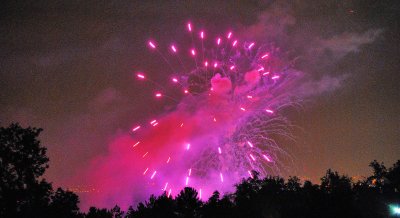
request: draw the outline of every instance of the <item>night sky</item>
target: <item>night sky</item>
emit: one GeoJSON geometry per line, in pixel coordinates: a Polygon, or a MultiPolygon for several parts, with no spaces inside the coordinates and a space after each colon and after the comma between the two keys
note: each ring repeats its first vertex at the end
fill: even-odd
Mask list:
{"type": "Polygon", "coordinates": [[[185,40],[185,24],[190,21],[197,27],[204,28],[211,33],[233,31],[242,38],[274,43],[293,57],[297,57],[294,67],[310,75],[311,80],[304,85],[314,93],[302,103],[302,107],[298,112],[289,115],[298,128],[295,134],[297,142],[292,144],[291,150],[294,160],[293,174],[317,181],[329,167],[353,177],[367,175],[371,172],[367,165],[374,159],[390,165],[400,158],[400,43],[399,36],[400,4],[396,1],[319,1],[289,1],[167,1],[91,1],[6,1],[1,3],[0,24],[0,123],[3,127],[11,122],[44,128],[40,141],[49,149],[50,165],[45,177],[56,185],[71,187],[79,185],[85,178],[79,174],[93,159],[108,153],[108,145],[116,135],[129,131],[134,124],[151,119],[153,115],[163,113],[173,107],[174,102],[154,101],[151,88],[142,86],[135,80],[135,72],[145,70],[149,75],[162,81],[168,79],[164,64],[148,50],[146,43],[149,38],[156,38],[159,44],[185,40]]]}

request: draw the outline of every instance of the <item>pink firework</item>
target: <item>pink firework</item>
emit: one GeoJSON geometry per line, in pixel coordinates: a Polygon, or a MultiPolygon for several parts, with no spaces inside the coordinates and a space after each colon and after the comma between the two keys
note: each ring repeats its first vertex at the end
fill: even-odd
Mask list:
{"type": "Polygon", "coordinates": [[[290,75],[285,65],[279,64],[285,61],[277,48],[268,44],[257,47],[259,43],[240,41],[231,31],[219,35],[224,37],[212,37],[207,41],[203,30],[198,31],[192,23],[187,23],[186,29],[192,43],[188,45],[170,44],[166,46],[168,54],[162,54],[162,45],[152,40],[147,42],[150,49],[156,51],[167,68],[165,73],[170,73],[170,82],[174,83],[174,89],[180,90],[181,94],[154,78],[148,78],[142,73],[136,73],[137,80],[154,85],[154,95],[160,103],[170,101],[175,103],[175,109],[157,117],[149,123],[133,127],[131,136],[135,141],[130,145],[143,157],[136,160],[146,167],[143,173],[150,190],[162,190],[170,197],[172,192],[176,193],[185,186],[191,186],[200,191],[200,198],[210,195],[215,189],[228,190],[242,178],[253,177],[252,171],[258,171],[261,175],[278,174],[285,168],[285,161],[291,160],[287,151],[278,144],[277,138],[282,137],[292,139],[290,123],[281,111],[295,102],[298,77],[290,75]],[[183,64],[183,60],[190,60],[191,62],[183,64]],[[185,54],[191,58],[181,58],[185,54]],[[189,52],[178,52],[178,49],[189,52]]]}

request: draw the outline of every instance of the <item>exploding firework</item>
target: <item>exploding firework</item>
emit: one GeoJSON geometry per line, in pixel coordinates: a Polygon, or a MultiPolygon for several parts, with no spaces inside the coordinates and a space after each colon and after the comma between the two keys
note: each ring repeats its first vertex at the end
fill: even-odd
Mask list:
{"type": "Polygon", "coordinates": [[[163,54],[157,42],[153,40],[147,42],[150,50],[162,60],[171,71],[170,81],[181,91],[181,95],[169,94],[162,84],[154,78],[150,78],[143,72],[136,72],[137,79],[154,87],[154,98],[177,102],[174,110],[168,114],[152,120],[147,124],[137,125],[131,129],[132,137],[136,140],[132,147],[133,151],[139,153],[145,166],[141,174],[147,178],[149,186],[164,191],[168,196],[186,186],[196,187],[203,197],[217,189],[226,191],[242,178],[252,176],[255,170],[263,176],[280,174],[290,156],[286,150],[279,146],[277,141],[280,137],[292,139],[290,122],[284,115],[283,109],[298,102],[294,87],[300,76],[289,67],[288,61],[279,49],[269,44],[258,45],[254,42],[242,42],[230,31],[223,37],[207,39],[204,31],[196,31],[193,25],[188,23],[187,30],[192,46],[186,50],[175,44],[168,45],[169,53],[163,54]],[[187,59],[184,54],[189,55],[192,60],[190,64],[183,61],[187,59]],[[162,145],[153,145],[162,141],[162,145]],[[172,59],[177,61],[172,64],[172,59]],[[193,67],[188,69],[189,64],[193,67]]]}

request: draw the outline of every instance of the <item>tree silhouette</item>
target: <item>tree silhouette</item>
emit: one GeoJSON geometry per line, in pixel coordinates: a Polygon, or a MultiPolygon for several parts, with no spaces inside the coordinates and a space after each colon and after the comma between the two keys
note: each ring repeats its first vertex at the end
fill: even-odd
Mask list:
{"type": "Polygon", "coordinates": [[[196,217],[198,214],[200,207],[202,204],[198,197],[198,192],[194,189],[190,187],[186,187],[177,195],[176,200],[176,207],[178,215],[178,217],[196,217]]]}
{"type": "Polygon", "coordinates": [[[0,127],[0,217],[53,217],[57,216],[64,217],[73,217],[78,216],[78,209],[77,205],[79,201],[77,196],[71,192],[66,192],[59,188],[54,194],[51,184],[41,177],[47,168],[49,159],[46,155],[46,148],[41,145],[38,137],[43,129],[30,127],[22,128],[18,123],[14,123],[7,127],[0,127]]]}

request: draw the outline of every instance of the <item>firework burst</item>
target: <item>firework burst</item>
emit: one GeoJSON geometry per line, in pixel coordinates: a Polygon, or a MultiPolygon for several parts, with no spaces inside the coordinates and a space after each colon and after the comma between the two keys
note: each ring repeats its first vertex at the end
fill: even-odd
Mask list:
{"type": "Polygon", "coordinates": [[[188,22],[187,31],[193,45],[185,50],[176,44],[169,45],[169,54],[163,54],[155,40],[147,41],[149,49],[155,52],[171,71],[170,82],[182,91],[180,95],[169,94],[161,82],[147,76],[145,72],[137,72],[135,77],[145,83],[151,84],[154,89],[154,98],[169,100],[177,102],[175,110],[166,115],[151,120],[148,124],[136,125],[131,130],[132,136],[136,141],[132,146],[134,151],[141,154],[142,161],[146,165],[142,171],[148,182],[148,186],[164,191],[168,196],[186,186],[191,186],[201,191],[203,198],[217,189],[225,191],[242,178],[252,176],[252,171],[258,171],[262,176],[280,174],[285,167],[285,159],[290,159],[290,155],[277,143],[277,138],[282,137],[292,139],[290,122],[282,113],[283,109],[298,102],[294,87],[300,76],[286,63],[290,63],[278,49],[268,43],[258,46],[256,42],[242,42],[236,38],[233,32],[227,32],[225,36],[207,40],[204,30],[197,31],[192,24],[188,22]],[[189,64],[184,62],[183,54],[188,54],[193,61],[189,64]],[[163,145],[154,146],[154,137],[163,145]],[[173,64],[170,59],[176,60],[177,65],[173,64]],[[190,64],[194,67],[188,69],[190,64]]]}

